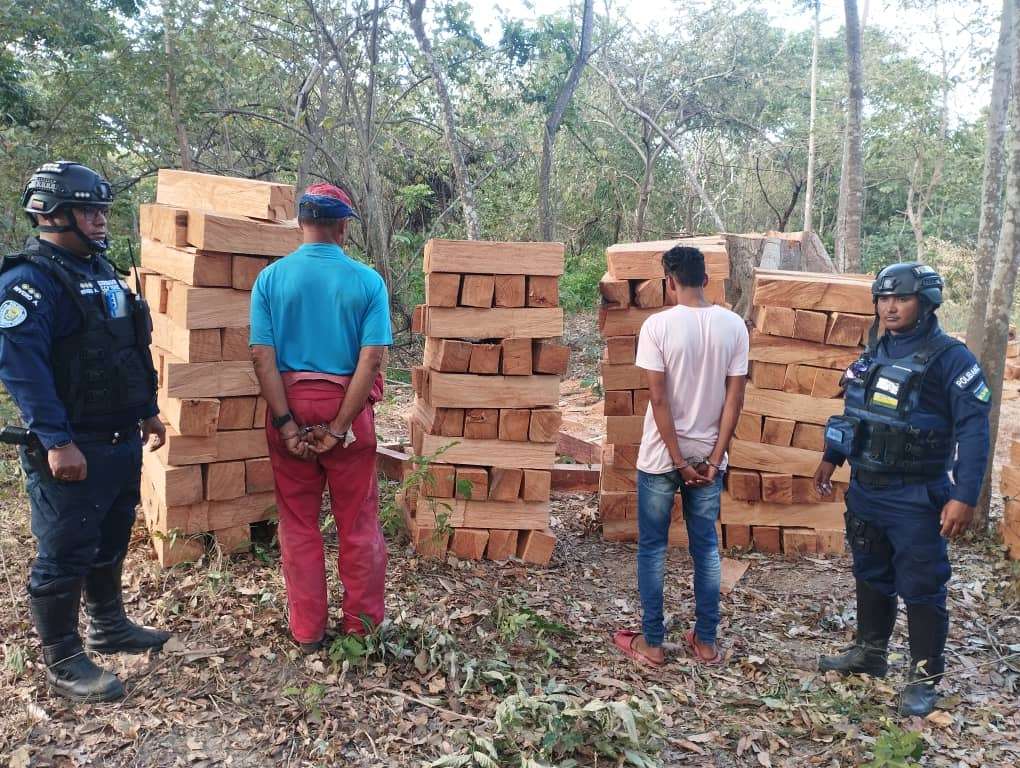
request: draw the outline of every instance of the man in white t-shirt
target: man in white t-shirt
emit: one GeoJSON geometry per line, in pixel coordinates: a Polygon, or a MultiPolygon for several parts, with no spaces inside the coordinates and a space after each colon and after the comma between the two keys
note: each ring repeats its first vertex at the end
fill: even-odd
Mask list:
{"type": "Polygon", "coordinates": [[[703,254],[697,248],[677,246],[663,254],[663,263],[669,289],[676,297],[677,305],[646,319],[639,336],[636,364],[647,371],[650,397],[637,464],[639,540],[637,560],[638,582],[643,611],[642,633],[620,630],[614,637],[614,643],[637,662],[657,666],[664,662],[663,580],[674,495],[680,492],[694,570],[696,623],[684,638],[695,659],[710,664],[722,661],[715,639],[719,620],[720,562],[716,524],[719,516],[723,474],[727,464],[727,450],[742,407],[748,367],[749,336],[744,321],[733,312],[712,304],[703,297],[707,278],[703,254]]]}

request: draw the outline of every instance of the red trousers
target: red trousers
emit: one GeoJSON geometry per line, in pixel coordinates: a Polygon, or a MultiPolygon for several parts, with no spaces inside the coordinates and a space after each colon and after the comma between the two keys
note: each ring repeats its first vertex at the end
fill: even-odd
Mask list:
{"type": "MultiPolygon", "coordinates": [[[[297,642],[316,642],[324,636],[328,617],[328,605],[323,541],[319,521],[324,486],[328,484],[339,543],[338,571],[344,589],[343,610],[343,632],[365,634],[364,617],[378,625],[383,619],[387,552],[378,517],[378,486],[376,472],[376,440],[373,407],[368,404],[351,425],[357,441],[347,449],[339,446],[308,461],[290,455],[267,413],[267,436],[279,516],[279,532],[291,632],[297,642]]],[[[296,382],[286,392],[291,413],[299,426],[327,423],[336,416],[346,391],[340,384],[314,380],[296,382]]]]}

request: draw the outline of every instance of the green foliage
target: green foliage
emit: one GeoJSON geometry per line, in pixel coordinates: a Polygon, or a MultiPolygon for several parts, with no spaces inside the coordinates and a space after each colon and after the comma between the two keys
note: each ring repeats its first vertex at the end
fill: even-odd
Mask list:
{"type": "Polygon", "coordinates": [[[924,752],[925,745],[920,732],[906,731],[887,721],[884,726],[875,743],[873,760],[865,765],[865,768],[905,768],[918,765],[914,761],[920,758],[924,752]]]}

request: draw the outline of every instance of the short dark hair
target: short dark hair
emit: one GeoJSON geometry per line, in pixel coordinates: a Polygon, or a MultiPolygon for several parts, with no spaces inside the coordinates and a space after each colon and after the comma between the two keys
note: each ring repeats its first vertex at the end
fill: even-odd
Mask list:
{"type": "Polygon", "coordinates": [[[678,245],[665,252],[662,258],[663,267],[667,275],[671,275],[682,287],[702,287],[705,283],[707,275],[704,256],[700,249],[693,247],[678,245]]]}

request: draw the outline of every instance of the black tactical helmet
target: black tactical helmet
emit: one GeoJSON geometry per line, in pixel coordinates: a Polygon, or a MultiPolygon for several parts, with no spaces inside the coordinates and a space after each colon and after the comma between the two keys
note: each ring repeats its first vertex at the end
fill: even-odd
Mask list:
{"type": "Polygon", "coordinates": [[[111,185],[96,172],[80,163],[69,161],[58,161],[44,164],[36,169],[25,188],[22,198],[22,207],[34,226],[49,232],[74,231],[94,252],[104,252],[108,245],[106,240],[98,241],[85,237],[72,216],[69,224],[61,226],[39,226],[38,215],[50,215],[62,208],[81,206],[95,206],[107,208],[114,202],[111,185]]]}
{"type": "Polygon", "coordinates": [[[872,286],[872,296],[876,303],[879,296],[901,296],[916,295],[933,309],[938,308],[943,302],[942,290],[944,286],[944,282],[940,275],[931,267],[917,262],[906,262],[891,265],[881,270],[872,286]]]}

